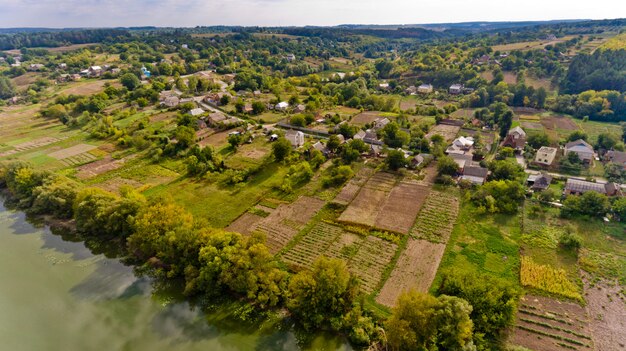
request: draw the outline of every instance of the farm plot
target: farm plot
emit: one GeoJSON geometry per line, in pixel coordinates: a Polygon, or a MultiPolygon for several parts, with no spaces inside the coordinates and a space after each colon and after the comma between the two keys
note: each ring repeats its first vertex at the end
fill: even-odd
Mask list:
{"type": "Polygon", "coordinates": [[[107,82],[104,80],[95,80],[97,81],[80,82],[68,84],[69,88],[65,89],[60,92],[66,95],[81,95],[83,96],[92,95],[104,90],[104,84],[107,82]]]}
{"type": "Polygon", "coordinates": [[[90,151],[97,148],[97,146],[86,144],[79,144],[71,147],[56,151],[48,154],[48,156],[52,157],[58,160],[61,160],[77,156],[90,151]]]}
{"type": "Polygon", "coordinates": [[[248,212],[246,212],[234,221],[227,227],[225,229],[229,231],[240,233],[246,235],[253,233],[251,229],[255,227],[260,221],[264,219],[262,216],[248,212]]]}
{"type": "Polygon", "coordinates": [[[478,109],[472,108],[462,108],[450,114],[450,118],[451,117],[455,119],[467,119],[475,117],[474,116],[474,112],[478,109]]]}
{"type": "Polygon", "coordinates": [[[583,280],[589,318],[592,337],[597,350],[608,351],[622,351],[626,349],[626,304],[623,299],[622,295],[626,293],[623,287],[615,282],[603,279],[597,280],[586,275],[583,280]]]}
{"type": "Polygon", "coordinates": [[[444,244],[448,241],[458,214],[459,208],[459,201],[457,197],[450,194],[437,191],[433,191],[428,196],[418,216],[414,226],[411,231],[411,236],[415,238],[429,241],[435,243],[440,243],[444,244]]]}
{"type": "Polygon", "coordinates": [[[347,232],[340,227],[325,223],[318,223],[290,250],[283,255],[282,259],[289,264],[301,267],[310,267],[317,258],[323,255],[329,257],[343,259],[347,263],[349,270],[359,278],[362,290],[367,293],[373,292],[380,281],[383,272],[392,259],[397,248],[396,244],[371,236],[364,238],[355,234],[347,232]]]}
{"type": "Polygon", "coordinates": [[[6,151],[7,152],[0,153],[0,157],[10,156],[10,155],[29,150],[45,146],[52,144],[61,140],[57,138],[51,137],[44,137],[33,140],[21,143],[14,145],[12,150],[6,151]]]}
{"type": "Polygon", "coordinates": [[[435,126],[431,130],[426,136],[429,140],[433,135],[437,134],[441,135],[447,142],[450,142],[455,139],[460,129],[460,127],[440,124],[435,126]]]}
{"type": "Polygon", "coordinates": [[[401,255],[389,278],[388,278],[376,299],[377,302],[388,307],[393,307],[401,293],[413,289],[426,293],[430,287],[434,279],[446,246],[445,244],[432,243],[428,241],[415,239],[411,237],[408,240],[406,249],[401,255]]]}
{"type": "Polygon", "coordinates": [[[343,213],[339,216],[339,221],[364,225],[371,227],[374,226],[379,213],[379,209],[387,199],[390,192],[395,185],[396,179],[392,174],[380,172],[376,174],[369,179],[343,213]]]}
{"type": "Polygon", "coordinates": [[[527,129],[539,130],[543,130],[544,128],[542,124],[540,123],[535,122],[521,121],[521,124],[522,128],[527,129]]]}
{"type": "Polygon", "coordinates": [[[557,129],[560,130],[574,131],[580,129],[578,125],[570,118],[562,116],[552,116],[548,117],[542,117],[541,123],[546,129],[553,130],[557,129]]]}
{"type": "Polygon", "coordinates": [[[363,112],[353,117],[350,122],[355,125],[361,125],[369,124],[373,122],[377,119],[381,117],[381,113],[377,112],[367,111],[368,112],[363,112]]]}
{"type": "Polygon", "coordinates": [[[354,198],[357,194],[361,188],[368,180],[374,172],[373,168],[366,167],[362,167],[357,173],[342,189],[336,196],[333,202],[342,205],[348,205],[354,198]]]}
{"type": "Polygon", "coordinates": [[[430,192],[430,188],[413,182],[402,182],[391,190],[388,197],[385,202],[381,207],[375,222],[374,226],[378,228],[404,234],[408,234],[423,203],[430,192]]]}
{"type": "Polygon", "coordinates": [[[267,245],[272,253],[276,253],[284,247],[325,204],[324,200],[303,196],[291,204],[287,205],[281,205],[267,217],[262,220],[256,225],[255,229],[267,235],[267,245]]]}
{"type": "MultiPolygon", "coordinates": [[[[594,349],[589,326],[589,317],[584,308],[577,304],[540,296],[526,295],[521,299],[517,316],[516,327],[509,342],[534,350],[550,351],[581,350],[594,349]]],[[[619,349],[597,348],[601,350],[617,350],[619,349]]]]}
{"type": "Polygon", "coordinates": [[[121,159],[117,160],[113,159],[109,154],[104,159],[100,160],[78,167],[76,176],[80,179],[89,179],[108,172],[114,170],[121,168],[129,159],[134,158],[134,156],[128,157],[121,159]]]}

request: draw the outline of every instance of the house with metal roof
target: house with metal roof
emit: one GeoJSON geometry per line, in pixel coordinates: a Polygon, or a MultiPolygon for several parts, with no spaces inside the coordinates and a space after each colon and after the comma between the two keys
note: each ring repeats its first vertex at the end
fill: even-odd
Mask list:
{"type": "Polygon", "coordinates": [[[590,191],[596,192],[602,194],[609,196],[613,196],[619,194],[619,186],[614,183],[610,182],[606,183],[599,183],[576,179],[569,178],[566,183],[564,193],[566,195],[580,195],[590,191]]]}
{"type": "Polygon", "coordinates": [[[584,163],[590,163],[593,161],[594,153],[593,147],[585,141],[581,139],[573,141],[566,144],[564,150],[564,155],[568,155],[569,153],[573,153],[577,154],[580,160],[584,163]]]}

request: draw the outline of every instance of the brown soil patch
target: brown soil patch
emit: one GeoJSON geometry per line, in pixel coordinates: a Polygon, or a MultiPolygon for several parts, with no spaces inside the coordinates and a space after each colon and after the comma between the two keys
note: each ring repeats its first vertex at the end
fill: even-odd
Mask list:
{"type": "Polygon", "coordinates": [[[407,111],[405,110],[414,109],[417,105],[417,101],[413,99],[408,100],[404,100],[404,98],[400,103],[400,110],[407,111]]]}
{"type": "Polygon", "coordinates": [[[86,144],[79,144],[71,147],[50,153],[48,156],[61,160],[82,154],[97,148],[97,146],[86,144]]]}
{"type": "Polygon", "coordinates": [[[29,72],[24,74],[17,77],[10,79],[17,88],[22,88],[34,83],[40,77],[38,73],[33,72],[29,72]]]}
{"type": "Polygon", "coordinates": [[[521,122],[522,128],[527,129],[543,130],[544,128],[542,124],[541,123],[529,122],[523,121],[521,122]]]}
{"type": "Polygon", "coordinates": [[[325,202],[322,200],[310,197],[302,196],[291,204],[285,205],[281,205],[267,217],[260,221],[253,230],[259,230],[267,235],[267,245],[272,253],[276,253],[282,249],[286,244],[290,242],[293,238],[316,213],[324,206],[325,202]]]}
{"type": "Polygon", "coordinates": [[[68,95],[91,95],[103,91],[106,81],[102,80],[98,80],[85,83],[81,82],[75,83],[70,84],[69,88],[62,90],[61,93],[68,95]]]}
{"type": "Polygon", "coordinates": [[[384,285],[376,299],[377,303],[390,307],[394,306],[398,298],[402,293],[412,289],[426,293],[430,287],[434,279],[446,246],[445,244],[437,244],[426,241],[409,238],[406,249],[401,255],[396,265],[389,278],[384,285]]]}
{"type": "Polygon", "coordinates": [[[369,111],[367,112],[363,112],[355,116],[350,120],[351,124],[359,125],[363,125],[372,123],[373,122],[377,119],[381,117],[381,112],[375,112],[369,111]]]}
{"type": "Polygon", "coordinates": [[[106,158],[84,165],[77,168],[77,178],[82,179],[89,179],[108,172],[122,167],[126,161],[135,157],[127,157],[122,159],[116,160],[109,156],[104,157],[106,158]]]}
{"type": "Polygon", "coordinates": [[[421,171],[424,176],[419,182],[418,180],[418,184],[426,186],[432,186],[437,176],[437,170],[436,165],[433,161],[428,166],[421,171]]]}
{"type": "Polygon", "coordinates": [[[252,232],[252,228],[264,218],[261,216],[247,212],[246,212],[230,224],[226,229],[228,231],[237,232],[246,235],[250,234],[252,232]]]}
{"type": "Polygon", "coordinates": [[[372,175],[374,172],[373,168],[365,167],[360,169],[357,173],[342,189],[337,195],[333,201],[338,204],[344,205],[348,205],[354,198],[362,187],[372,175]]]}
{"type": "Polygon", "coordinates": [[[460,127],[440,124],[433,127],[426,136],[426,137],[430,139],[433,135],[438,134],[442,136],[448,142],[450,142],[455,139],[460,129],[460,127]]]}
{"type": "Polygon", "coordinates": [[[478,109],[472,108],[462,108],[450,114],[450,118],[451,117],[455,119],[469,119],[474,117],[474,112],[478,109]]]}
{"type": "Polygon", "coordinates": [[[151,123],[156,123],[164,121],[173,119],[176,115],[176,113],[172,112],[166,112],[164,113],[160,113],[150,116],[149,119],[151,123]]]}
{"type": "Polygon", "coordinates": [[[547,129],[556,130],[554,129],[569,130],[573,131],[581,129],[574,121],[567,117],[556,117],[543,117],[541,120],[541,124],[547,129]]]}
{"type": "MultiPolygon", "coordinates": [[[[552,298],[530,295],[526,295],[520,300],[515,329],[509,341],[514,344],[534,350],[556,351],[594,349],[590,334],[589,323],[589,318],[584,308],[575,303],[560,301],[552,298]]],[[[606,350],[601,348],[597,350],[606,350]]]]}
{"type": "Polygon", "coordinates": [[[624,288],[616,282],[600,281],[594,288],[590,284],[589,276],[585,276],[583,280],[584,284],[585,297],[587,302],[587,308],[590,318],[590,325],[593,339],[597,350],[608,351],[621,351],[626,350],[626,303],[619,291],[624,288]]]}
{"type": "Polygon", "coordinates": [[[395,183],[395,177],[388,173],[378,173],[370,178],[344,212],[340,215],[339,220],[344,222],[360,224],[373,227],[378,216],[379,210],[384,204],[387,199],[388,195],[395,183]]]}
{"type": "Polygon", "coordinates": [[[211,146],[215,148],[220,148],[228,144],[227,140],[229,131],[225,131],[223,132],[216,133],[206,137],[198,143],[201,146],[211,146]]]}
{"type": "Polygon", "coordinates": [[[375,227],[399,233],[408,234],[424,201],[430,192],[430,188],[415,183],[403,182],[393,188],[384,204],[381,207],[375,222],[375,227]]]}

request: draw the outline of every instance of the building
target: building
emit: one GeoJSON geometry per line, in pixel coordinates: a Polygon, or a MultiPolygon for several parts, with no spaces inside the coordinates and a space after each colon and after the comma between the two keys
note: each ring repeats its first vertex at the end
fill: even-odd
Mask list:
{"type": "Polygon", "coordinates": [[[458,95],[463,93],[464,85],[460,84],[454,84],[449,87],[449,94],[454,95],[458,95]]]}
{"type": "Polygon", "coordinates": [[[379,85],[379,89],[383,90],[387,90],[390,89],[390,85],[387,83],[380,83],[379,85]]]}
{"type": "Polygon", "coordinates": [[[410,86],[403,91],[408,95],[416,95],[417,93],[417,87],[413,86],[410,86]]]}
{"type": "Polygon", "coordinates": [[[418,93],[423,94],[428,94],[433,92],[433,86],[430,84],[423,84],[418,87],[418,93]]]}
{"type": "Polygon", "coordinates": [[[410,166],[413,168],[417,168],[429,162],[432,158],[433,157],[429,154],[425,154],[421,153],[411,158],[410,162],[410,166]]]}
{"type": "Polygon", "coordinates": [[[306,109],[305,105],[301,104],[297,104],[299,105],[295,106],[293,111],[296,113],[301,113],[305,111],[306,109]]]}
{"type": "Polygon", "coordinates": [[[384,117],[380,117],[382,118],[377,118],[374,122],[374,129],[377,130],[383,129],[385,126],[391,122],[388,118],[384,117]]]}
{"type": "Polygon", "coordinates": [[[611,163],[616,164],[620,166],[625,170],[626,170],[626,152],[617,151],[613,150],[611,150],[607,152],[605,156],[605,160],[611,163]]]}
{"type": "Polygon", "coordinates": [[[313,145],[312,148],[321,152],[324,156],[328,156],[330,154],[330,150],[320,141],[319,141],[313,145]]]}
{"type": "Polygon", "coordinates": [[[366,134],[366,132],[362,130],[359,130],[353,137],[353,139],[358,140],[363,140],[365,138],[366,134]]]}
{"type": "Polygon", "coordinates": [[[542,191],[547,189],[550,185],[553,177],[547,174],[540,174],[538,175],[530,175],[527,180],[531,190],[536,191],[542,191]]]}
{"type": "Polygon", "coordinates": [[[102,75],[103,71],[102,67],[100,66],[90,66],[87,70],[87,75],[91,77],[98,77],[102,75]]]}
{"type": "Polygon", "coordinates": [[[42,70],[45,66],[42,64],[38,64],[38,63],[36,64],[30,64],[28,68],[28,71],[38,71],[42,70]]]}
{"type": "Polygon", "coordinates": [[[207,121],[210,125],[215,126],[225,121],[227,118],[223,113],[219,112],[212,112],[214,113],[210,113],[207,118],[207,121]]]}
{"type": "Polygon", "coordinates": [[[614,183],[610,182],[604,184],[569,178],[566,183],[564,193],[566,195],[580,195],[590,191],[596,192],[602,194],[609,196],[614,196],[619,194],[620,190],[619,186],[614,183]]]}
{"type": "Polygon", "coordinates": [[[507,135],[502,143],[502,146],[509,147],[513,148],[516,151],[523,151],[524,147],[526,143],[526,133],[521,127],[517,126],[509,131],[507,135]]]}
{"type": "Polygon", "coordinates": [[[293,54],[287,54],[285,57],[285,58],[288,62],[292,62],[296,60],[296,56],[293,54]]]}
{"type": "Polygon", "coordinates": [[[535,158],[534,163],[541,166],[551,166],[553,163],[555,159],[557,153],[557,149],[555,148],[543,146],[537,151],[535,158]]]}
{"type": "Polygon", "coordinates": [[[449,146],[446,150],[446,154],[464,154],[470,151],[474,144],[474,139],[471,137],[467,137],[461,136],[453,141],[452,145],[449,146]]]}
{"type": "Polygon", "coordinates": [[[460,179],[465,180],[477,185],[481,185],[485,183],[489,172],[487,168],[485,168],[478,166],[465,166],[462,172],[460,179]]]}
{"type": "Polygon", "coordinates": [[[594,155],[594,151],[592,146],[584,140],[580,139],[566,144],[564,150],[564,155],[568,155],[569,153],[573,153],[577,154],[580,160],[584,163],[588,164],[592,163],[594,155]]]}
{"type": "Polygon", "coordinates": [[[383,153],[384,149],[383,146],[379,145],[371,144],[370,147],[369,151],[369,155],[373,157],[381,157],[383,153]]]}
{"type": "Polygon", "coordinates": [[[180,100],[178,96],[167,96],[160,104],[169,107],[175,107],[179,105],[180,104],[180,100]]]}
{"type": "Polygon", "coordinates": [[[195,108],[189,111],[189,113],[193,116],[195,117],[203,115],[206,112],[201,108],[195,108]]]}
{"type": "Polygon", "coordinates": [[[459,172],[460,173],[462,174],[466,166],[472,166],[473,164],[471,155],[459,154],[450,154],[450,156],[457,164],[459,172]]]}
{"type": "Polygon", "coordinates": [[[288,130],[285,134],[285,138],[290,142],[293,147],[297,148],[301,147],[304,143],[304,133],[300,131],[290,130],[288,130]]]}
{"type": "Polygon", "coordinates": [[[283,102],[279,102],[279,103],[275,105],[275,110],[280,111],[286,111],[289,107],[289,103],[288,103],[284,101],[283,102]]]}

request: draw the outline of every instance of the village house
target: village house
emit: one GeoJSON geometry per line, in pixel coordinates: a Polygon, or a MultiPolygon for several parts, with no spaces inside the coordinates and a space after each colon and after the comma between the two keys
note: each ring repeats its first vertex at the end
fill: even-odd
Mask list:
{"type": "Polygon", "coordinates": [[[42,70],[45,66],[42,64],[37,63],[35,64],[30,64],[28,68],[28,71],[38,71],[42,70]]]}
{"type": "Polygon", "coordinates": [[[369,155],[373,157],[381,157],[383,154],[384,149],[383,146],[379,145],[371,144],[369,150],[369,155]]]}
{"type": "Polygon", "coordinates": [[[542,166],[546,166],[548,167],[552,165],[555,159],[558,150],[555,148],[544,146],[542,146],[537,152],[534,161],[535,164],[542,166]]]}
{"type": "Polygon", "coordinates": [[[522,152],[526,143],[526,133],[521,127],[517,126],[509,131],[507,135],[502,143],[502,146],[514,148],[513,149],[518,152],[522,152]]]}
{"type": "Polygon", "coordinates": [[[376,130],[380,130],[384,128],[385,126],[391,122],[388,118],[384,117],[379,117],[381,118],[377,118],[374,122],[374,129],[376,130]]]}
{"type": "Polygon", "coordinates": [[[297,104],[299,105],[295,106],[293,111],[296,113],[301,113],[305,111],[306,109],[305,105],[301,104],[297,104]]]}
{"type": "Polygon", "coordinates": [[[180,104],[180,100],[178,96],[168,96],[161,102],[161,106],[162,105],[172,108],[170,107],[175,107],[179,105],[180,104]]]}
{"type": "Polygon", "coordinates": [[[289,103],[284,101],[283,102],[279,102],[279,103],[275,105],[274,109],[278,111],[287,111],[287,110],[289,107],[289,103]]]}
{"type": "Polygon", "coordinates": [[[366,132],[362,130],[359,130],[353,137],[354,140],[363,140],[365,138],[366,134],[366,132]]]}
{"type": "Polygon", "coordinates": [[[223,113],[219,112],[213,112],[208,115],[206,119],[209,125],[213,126],[217,126],[220,123],[224,122],[227,118],[223,113]]]}
{"type": "Polygon", "coordinates": [[[412,168],[417,168],[429,162],[432,158],[433,157],[429,154],[428,154],[421,153],[417,155],[413,157],[412,157],[409,163],[412,168]]]}
{"type": "Polygon", "coordinates": [[[293,54],[287,54],[285,57],[285,58],[288,62],[292,62],[296,60],[296,56],[293,54]]]}
{"type": "Polygon", "coordinates": [[[413,86],[410,86],[403,91],[408,95],[416,95],[417,93],[417,87],[413,86]]]}
{"type": "Polygon", "coordinates": [[[243,108],[243,112],[247,114],[251,114],[253,111],[253,109],[252,104],[248,103],[246,104],[245,104],[243,108]]]}
{"type": "Polygon", "coordinates": [[[529,185],[531,190],[536,191],[542,191],[547,189],[550,185],[552,180],[552,176],[549,175],[544,173],[545,174],[532,174],[528,176],[527,182],[529,185]]]}
{"type": "Polygon", "coordinates": [[[100,66],[90,66],[87,70],[81,71],[81,75],[82,74],[89,77],[99,77],[102,75],[103,71],[102,67],[100,66]]]}
{"type": "Polygon", "coordinates": [[[312,148],[321,152],[324,156],[328,156],[330,154],[330,150],[320,141],[317,141],[312,147],[312,148]]]}
{"type": "Polygon", "coordinates": [[[285,134],[285,138],[290,142],[293,147],[297,148],[301,147],[304,143],[304,133],[300,131],[290,130],[288,130],[285,134]]]}
{"type": "Polygon", "coordinates": [[[471,151],[473,147],[474,143],[474,139],[471,137],[467,137],[461,136],[453,141],[453,143],[446,150],[446,154],[465,154],[471,151]]]}
{"type": "Polygon", "coordinates": [[[626,152],[611,150],[606,153],[605,157],[605,161],[607,161],[610,163],[619,165],[622,169],[626,170],[626,152]]]}
{"type": "Polygon", "coordinates": [[[567,179],[564,191],[564,195],[581,195],[587,192],[591,191],[595,192],[609,196],[613,196],[617,195],[621,193],[619,186],[614,183],[610,182],[602,184],[583,180],[574,179],[570,178],[571,179],[567,179]]]}
{"type": "Polygon", "coordinates": [[[197,117],[202,115],[206,112],[201,108],[195,108],[189,111],[189,112],[192,116],[197,117]]]}
{"type": "Polygon", "coordinates": [[[423,84],[418,87],[418,93],[423,94],[428,94],[433,92],[433,86],[430,84],[423,84]]]}
{"type": "Polygon", "coordinates": [[[461,84],[454,84],[449,87],[449,94],[454,95],[458,95],[463,93],[464,86],[461,84]]]}
{"type": "Polygon", "coordinates": [[[488,169],[479,166],[475,166],[465,166],[463,170],[462,174],[460,178],[461,180],[465,180],[470,182],[473,184],[480,185],[484,184],[486,180],[489,173],[488,169]]]}
{"type": "Polygon", "coordinates": [[[458,154],[450,154],[450,156],[457,164],[459,173],[462,174],[466,166],[470,166],[473,165],[472,159],[472,155],[458,154]]]}
{"type": "Polygon", "coordinates": [[[579,159],[586,164],[591,164],[594,156],[594,152],[593,148],[590,144],[580,138],[579,140],[573,141],[566,144],[564,150],[564,155],[566,156],[570,153],[574,153],[578,155],[579,159]]]}
{"type": "Polygon", "coordinates": [[[215,106],[220,106],[222,97],[226,95],[230,96],[231,95],[221,92],[217,93],[211,93],[207,94],[204,98],[204,101],[209,104],[215,106]]]}

